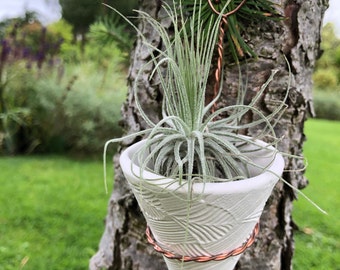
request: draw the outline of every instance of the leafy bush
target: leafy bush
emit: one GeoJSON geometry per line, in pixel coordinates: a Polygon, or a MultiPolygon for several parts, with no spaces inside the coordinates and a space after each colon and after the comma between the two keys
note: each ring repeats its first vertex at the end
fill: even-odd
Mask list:
{"type": "Polygon", "coordinates": [[[51,25],[46,30],[39,22],[18,24],[16,19],[4,25],[0,49],[0,152],[12,154],[35,151],[42,152],[78,151],[85,152],[102,151],[103,143],[112,136],[119,136],[121,131],[118,125],[120,108],[126,94],[125,75],[127,53],[123,54],[114,42],[104,46],[93,39],[89,40],[82,51],[78,43],[73,44],[72,27],[63,20],[51,25]]]}
{"type": "Polygon", "coordinates": [[[22,141],[18,133],[26,126],[29,125],[32,118],[30,109],[27,105],[27,100],[28,94],[34,86],[34,80],[32,80],[32,75],[26,67],[24,62],[20,61],[6,68],[5,76],[3,76],[3,81],[0,86],[1,93],[0,130],[0,152],[11,154],[20,151],[22,141]]]}
{"type": "Polygon", "coordinates": [[[18,135],[20,131],[27,123],[27,119],[30,113],[29,109],[26,105],[27,92],[32,87],[32,83],[39,78],[43,68],[49,69],[58,60],[56,56],[58,53],[62,40],[60,36],[51,34],[37,21],[30,22],[29,20],[12,19],[3,26],[3,34],[0,41],[0,146],[0,150],[6,153],[13,154],[20,150],[18,135]]]}
{"type": "Polygon", "coordinates": [[[0,151],[5,152],[10,147],[12,153],[35,152],[54,152],[75,151],[84,153],[95,152],[101,152],[105,141],[113,136],[118,136],[122,133],[118,123],[120,116],[120,108],[126,94],[125,75],[121,70],[117,70],[117,62],[108,62],[107,66],[99,68],[95,62],[85,62],[78,64],[55,67],[51,70],[47,69],[40,70],[38,78],[34,70],[25,68],[25,62],[18,62],[6,70],[9,77],[14,75],[13,80],[8,80],[5,91],[8,114],[13,117],[5,122],[1,113],[2,123],[8,123],[6,129],[11,136],[3,132],[0,134],[2,138],[0,145],[0,151]]]}
{"type": "Polygon", "coordinates": [[[324,90],[333,91],[340,87],[340,80],[338,79],[340,75],[340,39],[336,36],[335,32],[335,28],[333,24],[328,23],[323,27],[322,32],[322,40],[321,47],[322,53],[321,58],[317,61],[316,65],[316,69],[313,77],[316,88],[324,90]]]}
{"type": "MultiPolygon", "coordinates": [[[[73,66],[68,65],[69,70],[63,79],[58,83],[56,83],[56,71],[53,76],[48,76],[43,79],[36,82],[34,89],[30,96],[29,105],[31,112],[32,122],[30,126],[25,128],[25,135],[30,142],[32,147],[36,147],[35,151],[42,152],[50,152],[73,151],[85,153],[92,152],[96,153],[102,151],[103,143],[113,135],[116,136],[121,133],[121,129],[118,125],[120,114],[120,108],[125,96],[126,90],[123,77],[116,77],[111,80],[117,82],[116,88],[110,86],[111,78],[106,78],[107,74],[99,71],[95,64],[88,62],[77,66],[73,66]]],[[[109,69],[112,70],[112,64],[109,69]]]]}
{"type": "Polygon", "coordinates": [[[320,91],[315,91],[314,96],[314,105],[316,113],[316,117],[322,119],[336,120],[340,120],[340,92],[330,91],[322,91],[318,90],[320,91]]]}
{"type": "Polygon", "coordinates": [[[316,113],[316,117],[319,118],[333,120],[340,120],[340,82],[339,78],[340,74],[340,40],[335,33],[335,28],[333,24],[327,23],[322,30],[322,39],[321,48],[323,52],[322,56],[317,62],[316,69],[313,75],[313,78],[316,90],[314,93],[314,105],[316,113]]]}
{"type": "Polygon", "coordinates": [[[313,80],[316,87],[322,89],[335,89],[337,86],[339,81],[338,80],[338,75],[336,69],[332,68],[329,68],[325,69],[319,69],[314,72],[313,76],[313,80]]]}
{"type": "Polygon", "coordinates": [[[104,47],[91,39],[82,53],[77,44],[72,44],[73,39],[72,28],[63,20],[50,26],[46,30],[39,22],[18,24],[15,19],[3,27],[4,32],[0,45],[0,152],[11,154],[27,152],[52,152],[71,151],[92,152],[102,151],[103,143],[112,136],[119,136],[121,131],[118,125],[120,107],[126,92],[124,66],[124,56],[114,43],[108,45],[104,47]]]}

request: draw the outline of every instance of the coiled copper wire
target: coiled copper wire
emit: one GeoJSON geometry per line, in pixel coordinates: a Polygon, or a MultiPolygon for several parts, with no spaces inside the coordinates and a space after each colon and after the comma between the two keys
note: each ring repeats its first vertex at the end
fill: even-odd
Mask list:
{"type": "Polygon", "coordinates": [[[185,262],[189,262],[193,261],[198,262],[219,261],[224,260],[232,256],[240,255],[249,247],[253,244],[257,235],[259,231],[259,223],[257,223],[252,233],[245,243],[241,246],[231,251],[228,251],[220,254],[214,255],[191,256],[183,255],[176,254],[168,250],[164,250],[157,242],[154,238],[150,229],[147,225],[146,233],[148,242],[153,246],[155,250],[165,256],[166,258],[179,260],[185,262]]]}

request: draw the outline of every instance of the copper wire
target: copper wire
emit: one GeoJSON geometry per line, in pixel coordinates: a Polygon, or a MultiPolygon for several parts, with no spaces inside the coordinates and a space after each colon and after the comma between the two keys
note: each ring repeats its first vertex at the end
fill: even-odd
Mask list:
{"type": "Polygon", "coordinates": [[[252,233],[245,243],[241,246],[231,251],[226,252],[215,255],[190,256],[176,254],[168,250],[164,250],[157,242],[154,238],[150,229],[147,225],[146,233],[148,242],[153,246],[155,250],[165,256],[166,258],[179,260],[185,262],[189,262],[193,261],[198,262],[219,261],[224,260],[232,256],[240,255],[249,247],[253,244],[257,235],[259,231],[259,223],[257,223],[252,233]]]}
{"type": "MultiPolygon", "coordinates": [[[[219,91],[221,80],[222,74],[223,58],[224,48],[223,43],[225,32],[225,28],[227,31],[227,26],[228,24],[227,19],[223,17],[220,23],[220,31],[218,39],[217,49],[218,57],[217,64],[215,72],[215,82],[213,90],[214,96],[215,97],[217,96],[219,91]]],[[[215,112],[217,106],[215,102],[212,109],[214,113],[214,110],[215,112]]]]}
{"type": "MultiPolygon", "coordinates": [[[[215,84],[213,90],[214,96],[215,98],[218,94],[220,86],[222,74],[223,61],[224,47],[223,45],[225,33],[228,29],[228,24],[227,17],[235,13],[243,6],[246,1],[247,0],[243,0],[236,8],[231,11],[224,14],[220,14],[216,9],[211,1],[212,0],[208,0],[208,3],[213,12],[218,15],[221,15],[222,17],[220,24],[219,31],[220,31],[218,39],[217,48],[218,57],[216,70],[215,71],[215,84]]],[[[214,112],[215,111],[217,106],[216,103],[213,105],[212,112],[214,112]]]]}
{"type": "MultiPolygon", "coordinates": [[[[223,14],[222,13],[222,17],[226,18],[231,15],[235,13],[243,6],[246,1],[247,0],[243,0],[235,9],[227,13],[223,14]]],[[[220,12],[216,10],[216,9],[212,3],[211,0],[208,0],[208,3],[210,7],[213,11],[215,14],[220,15],[220,12]]]]}

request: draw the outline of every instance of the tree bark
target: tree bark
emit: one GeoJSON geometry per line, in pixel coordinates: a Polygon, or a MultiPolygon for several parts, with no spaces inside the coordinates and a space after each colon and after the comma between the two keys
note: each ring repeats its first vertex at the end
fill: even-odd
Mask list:
{"type": "MultiPolygon", "coordinates": [[[[278,74],[266,91],[258,107],[266,115],[275,109],[275,100],[282,100],[288,86],[290,91],[287,103],[288,107],[275,129],[279,137],[283,138],[280,144],[280,150],[295,155],[302,155],[302,145],[305,140],[304,123],[308,114],[313,115],[312,94],[312,74],[319,52],[321,23],[324,12],[328,5],[328,0],[275,0],[279,11],[286,19],[279,21],[256,22],[248,27],[244,33],[245,39],[258,55],[258,59],[242,66],[242,73],[247,75],[247,102],[268,78],[273,69],[279,69],[278,74]],[[292,70],[290,75],[284,55],[286,57],[292,70]],[[289,76],[292,80],[289,86],[289,76]]],[[[113,270],[163,270],[167,269],[163,260],[147,243],[145,235],[145,221],[134,197],[118,165],[119,154],[114,156],[115,176],[114,188],[109,203],[105,229],[97,252],[90,261],[90,270],[108,269],[113,270]]],[[[294,249],[292,211],[292,204],[297,194],[280,180],[268,202],[260,222],[260,233],[255,242],[242,256],[236,267],[237,270],[274,270],[278,269],[285,270],[292,269],[292,260],[294,249]]],[[[149,79],[152,68],[151,64],[149,69],[139,79],[143,86],[139,91],[141,103],[148,115],[156,121],[160,118],[160,109],[162,96],[157,79],[149,79]]],[[[146,125],[137,111],[132,91],[129,91],[128,97],[122,108],[123,121],[128,133],[145,129],[146,125]]],[[[223,93],[217,107],[232,103],[237,92],[239,72],[236,66],[225,64],[223,93]]],[[[300,159],[286,158],[286,171],[283,176],[287,182],[300,189],[308,185],[303,173],[304,164],[300,159]]],[[[128,80],[130,88],[140,67],[150,60],[150,53],[138,38],[133,52],[128,80]]],[[[143,0],[139,8],[160,19],[166,25],[170,27],[169,23],[162,13],[160,0],[143,0]]],[[[141,21],[139,27],[149,41],[161,48],[161,41],[155,31],[147,24],[141,21]]],[[[122,142],[121,149],[125,148],[141,138],[122,142]]],[[[252,129],[245,132],[250,135],[254,135],[260,130],[252,129]]],[[[249,115],[245,121],[252,121],[256,115],[249,115]]]]}

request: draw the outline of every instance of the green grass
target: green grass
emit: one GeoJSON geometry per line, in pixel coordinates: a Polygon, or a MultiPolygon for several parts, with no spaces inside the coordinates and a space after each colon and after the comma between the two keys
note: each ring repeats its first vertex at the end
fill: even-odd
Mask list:
{"type": "Polygon", "coordinates": [[[300,229],[295,235],[296,247],[294,262],[294,270],[340,270],[340,198],[339,194],[340,186],[340,122],[320,120],[308,120],[306,124],[305,132],[307,136],[307,141],[304,147],[304,153],[308,160],[308,165],[306,175],[310,182],[308,186],[303,192],[316,202],[320,206],[329,213],[325,216],[312,206],[303,198],[299,199],[295,204],[293,213],[294,219],[300,229]]]}
{"type": "MultiPolygon", "coordinates": [[[[88,260],[95,253],[104,228],[104,220],[109,195],[106,195],[103,184],[102,161],[83,161],[56,156],[25,157],[0,157],[0,270],[16,270],[20,269],[29,270],[67,270],[88,269],[88,260]]],[[[300,228],[295,237],[296,241],[296,253],[294,259],[294,270],[340,270],[340,244],[339,246],[340,232],[340,202],[339,195],[340,157],[339,153],[340,145],[340,122],[334,122],[319,120],[309,120],[306,125],[306,132],[308,139],[305,145],[305,153],[309,162],[307,174],[311,184],[303,191],[329,213],[325,216],[302,198],[294,204],[294,219],[300,228]]]]}
{"type": "Polygon", "coordinates": [[[98,243],[104,228],[104,221],[109,194],[107,196],[103,185],[102,166],[102,161],[79,161],[61,157],[52,156],[29,157],[0,157],[0,270],[29,269],[33,270],[48,269],[54,270],[79,269],[88,269],[88,262],[90,258],[96,251],[98,243]]]}

